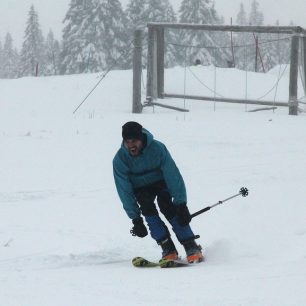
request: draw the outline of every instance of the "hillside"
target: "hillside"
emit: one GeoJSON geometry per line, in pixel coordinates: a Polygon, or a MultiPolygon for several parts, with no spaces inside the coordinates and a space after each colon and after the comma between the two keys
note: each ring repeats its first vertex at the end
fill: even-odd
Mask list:
{"type": "MultiPolygon", "coordinates": [[[[299,116],[288,116],[288,109],[279,108],[274,111],[249,112],[254,106],[167,99],[161,102],[188,108],[190,113],[181,113],[161,108],[145,108],[143,114],[131,115],[131,71],[112,71],[74,116],[73,111],[99,79],[99,74],[11,80],[0,80],[0,166],[0,298],[2,306],[137,306],[194,306],[198,305],[221,306],[300,306],[306,304],[306,226],[305,222],[306,170],[306,118],[304,113],[299,116]],[[206,262],[184,269],[136,269],[130,264],[133,256],[143,256],[157,261],[162,253],[150,236],[143,239],[132,237],[129,232],[131,224],[123,210],[115,189],[112,173],[112,159],[121,142],[121,125],[130,120],[138,121],[167,146],[181,171],[187,187],[189,208],[191,213],[237,193],[243,185],[251,191],[247,198],[238,197],[194,219],[191,224],[195,232],[201,235],[199,243],[203,246],[206,262]]],[[[244,71],[219,69],[216,89],[220,94],[241,97],[245,96],[244,71]]],[[[260,97],[273,87],[278,73],[249,74],[249,96],[260,97]]],[[[175,68],[166,71],[166,90],[183,92],[184,68],[175,68]]],[[[192,70],[213,87],[214,69],[210,67],[192,70]]],[[[203,86],[189,77],[186,89],[186,93],[207,94],[203,86]]],[[[287,79],[280,81],[276,99],[287,101],[287,79]]],[[[175,240],[182,256],[184,250],[175,240]]],[[[275,91],[266,98],[273,99],[275,91]]]]}

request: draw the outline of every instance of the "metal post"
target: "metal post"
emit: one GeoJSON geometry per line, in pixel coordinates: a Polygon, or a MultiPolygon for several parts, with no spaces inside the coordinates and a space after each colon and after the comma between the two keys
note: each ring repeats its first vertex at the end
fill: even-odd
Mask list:
{"type": "Polygon", "coordinates": [[[298,115],[298,105],[297,94],[298,84],[297,86],[298,80],[298,62],[299,40],[299,36],[295,35],[292,36],[291,45],[291,51],[290,70],[289,91],[289,115],[298,115]]]}
{"type": "Polygon", "coordinates": [[[165,51],[164,40],[164,29],[160,27],[157,31],[157,94],[158,98],[163,98],[164,90],[164,55],[165,51]]]}
{"type": "Polygon", "coordinates": [[[142,64],[142,31],[140,30],[135,30],[134,35],[134,43],[133,64],[133,103],[132,112],[135,113],[141,113],[142,111],[141,96],[141,86],[142,64]]]}

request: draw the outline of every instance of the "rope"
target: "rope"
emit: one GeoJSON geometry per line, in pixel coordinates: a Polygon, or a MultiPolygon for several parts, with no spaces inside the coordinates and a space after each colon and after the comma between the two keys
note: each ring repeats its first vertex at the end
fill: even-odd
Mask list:
{"type": "Polygon", "coordinates": [[[223,98],[225,97],[215,91],[209,87],[197,77],[194,73],[190,68],[191,67],[187,67],[187,68],[194,77],[196,79],[206,88],[210,91],[216,95],[218,95],[218,96],[223,98]]]}
{"type": "Polygon", "coordinates": [[[94,91],[99,85],[102,81],[113,68],[124,55],[129,55],[133,49],[129,49],[134,40],[131,40],[127,46],[127,47],[124,52],[122,52],[120,56],[114,60],[113,64],[111,65],[101,77],[100,79],[89,92],[82,101],[73,112],[74,115],[78,110],[85,102],[88,98],[94,91]]]}
{"type": "Polygon", "coordinates": [[[270,90],[260,97],[255,100],[260,100],[264,98],[266,96],[275,88],[277,88],[279,82],[283,76],[285,71],[286,71],[288,64],[286,64],[284,69],[280,76],[278,78],[276,82],[270,90]]]}
{"type": "MultiPolygon", "coordinates": [[[[166,43],[166,45],[171,45],[184,48],[189,48],[208,49],[226,49],[239,48],[250,47],[254,47],[254,43],[241,45],[225,46],[214,46],[196,45],[191,45],[181,44],[169,42],[170,43],[166,43]]],[[[259,45],[264,44],[272,43],[278,41],[287,40],[291,39],[291,37],[288,37],[284,38],[274,39],[258,42],[259,45]]]]}
{"type": "MultiPolygon", "coordinates": [[[[191,67],[187,67],[187,68],[196,80],[203,86],[207,89],[214,94],[214,98],[217,96],[224,98],[221,94],[217,93],[216,88],[216,70],[215,72],[214,83],[215,81],[214,88],[215,89],[212,89],[203,82],[190,68],[191,67]]],[[[288,64],[287,63],[284,69],[280,74],[281,69],[281,65],[279,72],[278,77],[276,82],[270,90],[263,95],[256,99],[258,101],[262,99],[275,89],[276,89],[274,97],[274,101],[275,101],[279,82],[283,76],[287,68],[288,64]]],[[[245,51],[245,69],[246,73],[245,92],[245,98],[247,101],[248,93],[248,74],[246,65],[247,51],[247,47],[254,46],[254,44],[244,44],[242,45],[237,45],[233,46],[236,48],[240,47],[244,47],[245,51]]],[[[230,46],[219,47],[205,46],[198,46],[178,44],[172,43],[168,43],[168,45],[172,45],[180,47],[191,48],[201,48],[214,49],[215,52],[217,50],[215,49],[224,48],[233,48],[230,46]]],[[[287,40],[291,37],[287,37],[285,38],[281,38],[268,40],[266,41],[258,42],[258,44],[264,44],[274,42],[278,42],[286,40],[287,40]]],[[[185,95],[185,89],[186,83],[185,85],[186,80],[184,78],[184,97],[185,95]]],[[[185,65],[185,69],[184,76],[186,73],[186,62],[185,65]]],[[[185,56],[185,62],[186,60],[186,54],[185,56]]]]}

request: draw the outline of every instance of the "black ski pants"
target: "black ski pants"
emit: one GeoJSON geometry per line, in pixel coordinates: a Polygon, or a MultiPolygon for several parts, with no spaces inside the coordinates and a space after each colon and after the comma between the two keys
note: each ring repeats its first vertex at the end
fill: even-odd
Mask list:
{"type": "Polygon", "coordinates": [[[155,199],[157,199],[157,203],[160,211],[166,218],[168,220],[174,219],[176,212],[170,193],[164,180],[162,180],[157,182],[150,185],[134,189],[134,193],[141,210],[143,216],[151,216],[158,215],[158,211],[155,204],[155,199]]]}

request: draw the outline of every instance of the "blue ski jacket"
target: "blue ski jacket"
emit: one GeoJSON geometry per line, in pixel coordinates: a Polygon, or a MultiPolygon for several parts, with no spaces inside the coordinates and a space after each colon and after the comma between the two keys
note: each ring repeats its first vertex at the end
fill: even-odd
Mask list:
{"type": "Polygon", "coordinates": [[[169,152],[164,144],[154,139],[152,134],[143,127],[142,132],[147,136],[147,144],[138,156],[134,157],[130,155],[127,149],[122,142],[121,146],[113,160],[113,170],[114,178],[118,194],[125,210],[130,219],[132,219],[140,217],[141,213],[134,194],[134,189],[140,187],[147,186],[161,180],[165,180],[169,191],[173,199],[173,204],[178,205],[187,202],[186,189],[183,179],[176,165],[169,152]]]}

